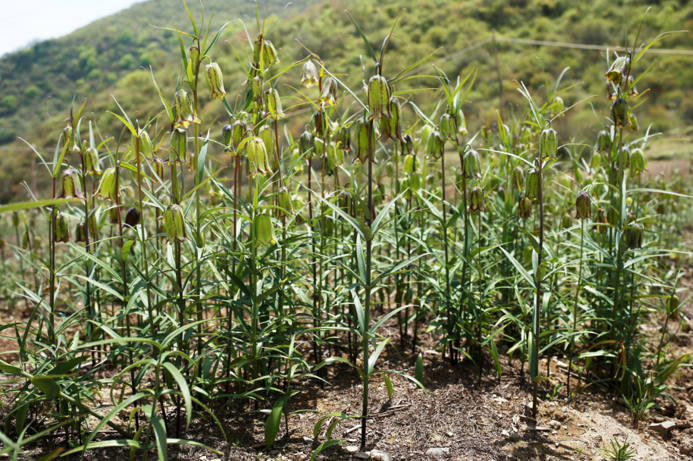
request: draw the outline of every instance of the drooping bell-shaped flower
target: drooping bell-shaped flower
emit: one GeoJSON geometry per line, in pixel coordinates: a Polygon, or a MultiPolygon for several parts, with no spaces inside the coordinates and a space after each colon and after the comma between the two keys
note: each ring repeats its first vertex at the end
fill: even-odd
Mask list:
{"type": "Polygon", "coordinates": [[[542,131],[540,138],[540,157],[542,160],[549,159],[555,159],[558,147],[557,134],[555,130],[550,128],[542,131]]]}
{"type": "Polygon", "coordinates": [[[293,206],[293,202],[290,193],[286,187],[283,187],[279,189],[277,197],[278,205],[281,209],[281,215],[285,217],[289,217],[294,214],[293,206]]]}
{"type": "Polygon", "coordinates": [[[89,147],[84,154],[85,172],[90,175],[95,174],[100,175],[102,172],[99,160],[99,155],[97,150],[93,147],[89,147]]]}
{"type": "Polygon", "coordinates": [[[258,245],[267,245],[276,243],[274,235],[274,228],[270,214],[262,213],[256,215],[254,221],[254,231],[256,243],[258,245]]]}
{"type": "Polygon", "coordinates": [[[128,227],[135,227],[140,223],[141,215],[140,211],[133,207],[128,209],[126,214],[124,224],[128,227]]]}
{"type": "Polygon", "coordinates": [[[309,59],[304,63],[301,74],[300,82],[304,87],[309,88],[319,85],[319,76],[317,68],[312,61],[309,59]]]}
{"type": "Polygon", "coordinates": [[[62,192],[58,198],[63,199],[70,199],[75,198],[85,200],[82,190],[81,184],[78,172],[73,168],[70,167],[63,171],[61,175],[61,180],[62,192]]]}
{"type": "Polygon", "coordinates": [[[485,198],[483,190],[479,187],[474,187],[470,192],[470,205],[467,212],[488,211],[484,204],[484,198],[485,198]]]}
{"type": "Polygon", "coordinates": [[[98,191],[98,195],[103,199],[107,199],[111,201],[116,202],[117,198],[116,181],[116,172],[114,168],[109,168],[104,171],[101,179],[100,186],[98,191]]]}
{"type": "Polygon", "coordinates": [[[474,150],[470,150],[465,153],[463,160],[463,174],[466,179],[472,179],[481,178],[481,169],[480,158],[478,152],[474,150]]]}
{"type": "Polygon", "coordinates": [[[323,81],[321,93],[320,97],[318,102],[322,105],[333,106],[337,104],[338,96],[338,84],[333,78],[329,77],[323,81]]]}
{"type": "Polygon", "coordinates": [[[277,119],[285,116],[282,106],[281,99],[277,90],[273,88],[268,90],[264,94],[265,103],[267,110],[272,118],[277,119]]]}
{"type": "Polygon", "coordinates": [[[170,164],[174,163],[179,164],[188,164],[187,151],[187,134],[185,130],[177,127],[171,134],[170,138],[170,142],[168,163],[170,164]]]}
{"type": "Polygon", "coordinates": [[[183,242],[187,239],[187,235],[185,226],[183,210],[178,204],[170,204],[164,212],[164,228],[168,238],[168,242],[172,244],[177,241],[179,242],[183,242]]]}
{"type": "Polygon", "coordinates": [[[67,219],[62,213],[58,212],[55,216],[54,231],[54,241],[59,242],[66,243],[70,241],[70,234],[67,219]]]}
{"type": "Polygon", "coordinates": [[[338,142],[338,149],[345,151],[351,151],[351,140],[350,131],[348,127],[345,126],[339,129],[337,136],[338,142]]]}
{"type": "Polygon", "coordinates": [[[608,82],[612,82],[618,86],[626,76],[628,72],[630,65],[630,56],[622,56],[614,60],[608,71],[604,75],[607,79],[608,82]]]}
{"type": "Polygon", "coordinates": [[[192,99],[186,91],[181,89],[174,94],[174,128],[182,127],[187,129],[190,123],[201,123],[194,111],[192,99]]]}
{"type": "Polygon", "coordinates": [[[218,63],[214,62],[205,66],[205,74],[208,86],[210,91],[210,95],[212,99],[216,98],[220,99],[224,98],[226,93],[224,87],[223,79],[223,75],[218,63]]]}
{"type": "Polygon", "coordinates": [[[539,197],[540,184],[540,180],[538,171],[534,168],[530,168],[525,176],[525,191],[526,197],[532,200],[537,200],[539,197]]]}
{"type": "Polygon", "coordinates": [[[267,151],[264,143],[259,137],[253,137],[248,142],[246,146],[250,169],[250,174],[253,178],[259,175],[263,176],[271,172],[267,151]]]}
{"type": "Polygon", "coordinates": [[[589,194],[586,192],[580,192],[576,198],[575,211],[576,209],[576,219],[582,219],[591,218],[592,215],[591,210],[591,200],[589,194]]]}
{"type": "Polygon", "coordinates": [[[627,101],[619,97],[613,101],[612,106],[612,118],[613,122],[616,127],[621,128],[628,126],[630,124],[628,106],[627,101]]]}
{"type": "Polygon", "coordinates": [[[390,102],[390,90],[386,79],[379,74],[380,70],[379,64],[376,67],[376,74],[370,78],[368,85],[368,107],[371,119],[378,121],[383,117],[391,118],[389,100],[390,102]]]}
{"type": "Polygon", "coordinates": [[[518,205],[518,217],[521,219],[527,219],[531,216],[532,210],[532,202],[528,197],[524,196],[520,198],[518,205]]]}

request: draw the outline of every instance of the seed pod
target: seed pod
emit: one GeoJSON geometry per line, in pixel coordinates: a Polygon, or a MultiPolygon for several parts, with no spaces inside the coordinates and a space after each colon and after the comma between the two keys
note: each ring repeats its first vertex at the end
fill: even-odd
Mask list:
{"type": "Polygon", "coordinates": [[[75,242],[79,243],[82,242],[86,242],[87,240],[87,226],[85,222],[82,221],[77,224],[75,231],[75,242]]]}
{"type": "Polygon", "coordinates": [[[12,215],[12,223],[13,227],[18,227],[20,222],[19,215],[17,211],[14,211],[12,215]]]}
{"type": "Polygon", "coordinates": [[[258,136],[250,139],[246,146],[251,173],[250,173],[253,178],[259,175],[263,176],[271,172],[269,164],[268,155],[263,141],[258,136]]]}
{"type": "Polygon", "coordinates": [[[601,152],[610,152],[612,147],[612,141],[609,131],[602,130],[598,133],[597,142],[595,149],[596,151],[601,152]]]}
{"type": "Polygon", "coordinates": [[[231,147],[233,148],[235,155],[238,155],[238,147],[242,141],[246,132],[246,128],[243,122],[237,119],[232,125],[231,138],[231,147]]]}
{"type": "Polygon", "coordinates": [[[525,181],[524,172],[520,166],[516,166],[513,170],[512,177],[512,188],[518,190],[522,190],[525,181]]]}
{"type": "Polygon", "coordinates": [[[351,214],[352,204],[352,194],[346,189],[342,189],[339,194],[338,198],[339,204],[340,209],[349,215],[351,214]]]}
{"type": "Polygon", "coordinates": [[[275,157],[271,154],[275,152],[275,138],[273,134],[272,128],[268,125],[263,125],[258,132],[258,136],[262,141],[265,147],[268,157],[275,157]]]}
{"type": "Polygon", "coordinates": [[[187,235],[184,220],[183,209],[177,204],[171,204],[166,209],[164,213],[164,228],[168,237],[168,241],[171,245],[176,241],[183,242],[187,239],[187,235]]]}
{"type": "Polygon", "coordinates": [[[323,105],[333,106],[337,104],[338,96],[338,86],[336,81],[330,77],[327,77],[323,82],[321,94],[318,102],[323,105]]]}
{"type": "Polygon", "coordinates": [[[557,134],[555,130],[550,128],[542,131],[540,138],[540,157],[542,160],[547,159],[555,159],[558,147],[557,134]]]}
{"type": "Polygon", "coordinates": [[[66,147],[66,153],[74,153],[79,152],[79,146],[76,139],[75,133],[71,125],[67,125],[64,129],[62,133],[62,139],[63,143],[66,147]]]}
{"type": "Polygon", "coordinates": [[[371,121],[367,120],[364,116],[356,120],[356,155],[355,162],[365,162],[370,157],[370,149],[375,147],[375,131],[371,121]],[[369,144],[369,130],[371,133],[371,139],[369,144]]]}
{"type": "Polygon", "coordinates": [[[141,219],[141,215],[140,211],[133,207],[128,209],[126,214],[124,224],[128,227],[134,227],[139,224],[141,219]]]}
{"type": "Polygon", "coordinates": [[[277,52],[273,45],[270,41],[265,39],[261,35],[255,40],[254,53],[254,61],[259,64],[262,57],[262,61],[265,69],[276,63],[280,62],[277,56],[277,52]]]}
{"type": "Polygon", "coordinates": [[[646,171],[648,171],[647,166],[647,162],[641,149],[637,148],[632,151],[630,158],[630,169],[632,174],[638,175],[646,171]]]}
{"type": "Polygon", "coordinates": [[[470,150],[465,153],[463,160],[463,174],[466,179],[470,179],[481,178],[481,171],[480,158],[478,152],[474,150],[470,150]]]}
{"type": "Polygon", "coordinates": [[[630,66],[630,52],[628,56],[622,56],[617,58],[612,64],[608,71],[603,75],[607,78],[607,82],[612,82],[618,86],[626,75],[630,66]]]}
{"type": "Polygon", "coordinates": [[[594,152],[591,159],[590,166],[594,169],[596,169],[600,167],[601,163],[601,156],[598,152],[594,152]]]}
{"type": "Polygon", "coordinates": [[[85,167],[85,171],[90,175],[95,174],[100,175],[102,172],[100,165],[98,151],[93,147],[89,147],[86,151],[84,157],[85,167]]]}
{"type": "Polygon", "coordinates": [[[467,212],[487,211],[487,209],[484,205],[484,194],[483,190],[479,187],[474,187],[470,192],[470,205],[467,212]]]}
{"type": "Polygon", "coordinates": [[[216,98],[220,99],[224,98],[226,93],[224,87],[223,79],[223,75],[218,63],[213,62],[205,66],[205,73],[208,86],[210,91],[210,95],[212,99],[216,98]]]}
{"type": "Polygon", "coordinates": [[[402,138],[402,144],[403,154],[414,154],[414,142],[410,134],[406,133],[402,138]]]}
{"type": "Polygon", "coordinates": [[[174,120],[174,128],[182,127],[187,129],[190,123],[201,123],[194,112],[193,104],[190,96],[186,91],[181,89],[174,94],[174,111],[175,115],[174,120]]]}
{"type": "Polygon", "coordinates": [[[537,200],[539,196],[540,184],[540,180],[538,171],[534,168],[530,168],[525,176],[525,193],[527,197],[532,200],[537,200]]]}
{"type": "Polygon", "coordinates": [[[454,119],[450,114],[445,113],[441,116],[440,123],[440,134],[444,141],[450,141],[456,144],[457,136],[457,132],[454,119]]]}
{"type": "Polygon", "coordinates": [[[340,128],[337,135],[338,143],[338,148],[343,151],[351,151],[351,141],[350,132],[348,127],[344,126],[344,127],[340,128]]]}
{"type": "Polygon", "coordinates": [[[436,160],[442,156],[444,152],[444,141],[439,131],[437,129],[428,137],[428,141],[426,145],[426,153],[427,157],[431,157],[436,160]]]}
{"type": "Polygon", "coordinates": [[[391,118],[390,107],[389,103],[390,99],[390,91],[389,86],[385,78],[380,75],[375,75],[370,78],[368,85],[368,104],[370,116],[369,118],[378,121],[383,117],[391,118]]]}
{"type": "Polygon", "coordinates": [[[62,213],[58,212],[55,217],[54,232],[54,241],[57,242],[67,243],[70,239],[70,236],[67,219],[62,213]]]}
{"type": "Polygon", "coordinates": [[[263,213],[255,216],[254,223],[254,228],[255,240],[257,245],[267,245],[276,243],[273,224],[270,215],[263,213]]]}
{"type": "Polygon", "coordinates": [[[461,109],[456,112],[454,116],[457,132],[458,134],[463,136],[467,134],[468,133],[466,125],[466,121],[465,116],[462,110],[461,109]]]}
{"type": "Polygon", "coordinates": [[[27,249],[29,248],[30,238],[29,233],[28,231],[24,231],[22,238],[22,247],[23,249],[27,249]]]}
{"type": "Polygon", "coordinates": [[[606,215],[604,208],[598,208],[594,222],[601,225],[598,226],[598,231],[602,234],[606,233],[609,222],[606,215]]]}
{"type": "Polygon", "coordinates": [[[518,205],[518,217],[521,219],[527,219],[531,216],[532,210],[532,204],[530,199],[524,196],[520,198],[518,205]]]}
{"type": "Polygon", "coordinates": [[[629,249],[638,249],[642,248],[643,226],[639,223],[632,223],[628,225],[625,231],[626,244],[629,249]]]}
{"type": "Polygon", "coordinates": [[[291,200],[291,195],[286,187],[279,188],[277,199],[279,207],[283,209],[280,211],[280,215],[288,218],[288,217],[292,216],[294,212],[292,198],[291,200]]]}
{"type": "Polygon", "coordinates": [[[265,104],[268,112],[275,120],[285,116],[282,106],[281,99],[277,90],[275,89],[269,89],[264,93],[265,97],[265,104]]]}
{"type": "Polygon", "coordinates": [[[198,46],[193,45],[189,49],[190,54],[190,58],[189,62],[191,65],[191,73],[193,76],[197,75],[199,69],[200,59],[200,50],[198,46]]]}
{"type": "Polygon", "coordinates": [[[406,174],[410,174],[414,173],[417,169],[417,160],[415,155],[413,154],[408,154],[404,156],[404,163],[403,172],[406,174]]]}
{"type": "Polygon", "coordinates": [[[301,155],[305,156],[310,159],[314,156],[314,152],[315,148],[313,135],[312,134],[307,127],[300,137],[299,142],[299,150],[301,155]]]}
{"type": "Polygon", "coordinates": [[[666,304],[666,308],[667,316],[670,318],[678,319],[679,315],[680,299],[675,294],[667,298],[666,304]]]}
{"type": "Polygon", "coordinates": [[[84,196],[82,193],[82,189],[78,172],[74,169],[70,167],[63,171],[61,177],[62,192],[58,198],[63,199],[68,199],[75,198],[85,200],[84,196]]]}
{"type": "Polygon", "coordinates": [[[319,85],[319,76],[317,68],[312,60],[308,59],[304,64],[302,69],[300,82],[304,87],[309,88],[319,85]]]}
{"type": "Polygon", "coordinates": [[[145,159],[151,160],[153,155],[153,148],[151,139],[149,135],[146,130],[140,130],[139,136],[132,135],[131,140],[131,151],[133,155],[137,146],[139,148],[139,152],[145,159]]]}
{"type": "Polygon", "coordinates": [[[170,164],[174,163],[179,164],[188,164],[187,151],[187,134],[185,130],[177,127],[171,134],[170,138],[169,157],[167,162],[170,164]]]}
{"type": "Polygon", "coordinates": [[[630,124],[628,114],[628,106],[627,102],[623,99],[619,97],[612,104],[612,119],[615,126],[620,128],[625,127],[630,124]]]}
{"type": "Polygon", "coordinates": [[[389,102],[390,108],[391,117],[388,121],[388,136],[394,141],[402,141],[402,111],[401,104],[399,99],[395,97],[391,97],[389,102]]]}
{"type": "Polygon", "coordinates": [[[589,194],[585,192],[580,192],[576,198],[576,203],[575,207],[576,211],[576,219],[580,219],[591,218],[591,200],[589,194]]]}
{"type": "Polygon", "coordinates": [[[567,214],[564,214],[562,219],[561,221],[561,225],[562,229],[569,229],[572,225],[573,221],[570,215],[566,213],[567,214]]]}

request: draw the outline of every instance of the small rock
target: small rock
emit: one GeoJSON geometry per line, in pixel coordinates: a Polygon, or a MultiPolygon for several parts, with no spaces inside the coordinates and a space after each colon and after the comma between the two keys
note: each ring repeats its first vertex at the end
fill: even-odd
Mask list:
{"type": "Polygon", "coordinates": [[[562,412],[565,413],[567,412],[567,407],[565,406],[562,407],[562,412]]]}
{"type": "Polygon", "coordinates": [[[356,446],[347,446],[346,449],[348,452],[353,453],[357,453],[359,448],[356,446]]]}
{"type": "Polygon", "coordinates": [[[387,453],[379,450],[372,450],[370,454],[370,459],[378,461],[392,461],[392,460],[391,456],[387,453]]]}
{"type": "Polygon", "coordinates": [[[450,449],[446,447],[442,448],[431,448],[427,450],[426,455],[438,458],[441,457],[445,456],[450,453],[450,449]]]}
{"type": "Polygon", "coordinates": [[[244,420],[244,418],[242,417],[238,417],[237,420],[239,422],[243,422],[244,420]]]}
{"type": "Polygon", "coordinates": [[[310,445],[312,445],[314,443],[314,439],[310,437],[304,436],[303,439],[304,443],[310,445]]]}
{"type": "Polygon", "coordinates": [[[359,459],[363,459],[367,460],[370,459],[370,453],[368,452],[359,452],[354,455],[354,458],[359,459]]]}
{"type": "Polygon", "coordinates": [[[520,435],[516,432],[512,432],[511,434],[510,432],[509,438],[512,442],[516,442],[520,440],[521,439],[520,435]]]}
{"type": "Polygon", "coordinates": [[[502,436],[506,438],[510,437],[510,433],[506,430],[503,430],[501,434],[502,436]]]}
{"type": "Polygon", "coordinates": [[[548,427],[556,430],[561,428],[561,423],[555,420],[552,420],[547,423],[547,425],[548,427]]]}
{"type": "Polygon", "coordinates": [[[665,421],[661,423],[653,423],[649,425],[649,430],[658,434],[662,437],[666,437],[670,430],[676,427],[676,423],[672,421],[665,421]]]}

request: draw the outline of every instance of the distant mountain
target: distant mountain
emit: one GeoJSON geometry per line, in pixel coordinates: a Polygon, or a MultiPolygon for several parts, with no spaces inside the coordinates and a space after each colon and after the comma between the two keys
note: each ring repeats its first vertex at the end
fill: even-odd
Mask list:
{"type": "MultiPolygon", "coordinates": [[[[267,5],[268,27],[281,17],[268,36],[279,50],[283,65],[307,55],[296,39],[321,56],[329,70],[347,75],[341,77],[356,90],[362,86],[361,56],[369,74],[373,70],[360,37],[343,10],[349,10],[378,50],[400,9],[405,8],[385,61],[385,72],[392,75],[438,48],[439,66],[451,77],[480,68],[466,114],[472,130],[491,120],[495,124],[499,90],[493,43],[488,42],[465,53],[459,52],[490,37],[493,29],[499,36],[581,44],[622,45],[625,31],[631,47],[636,29],[648,5],[653,5],[644,23],[639,42],[648,42],[664,31],[693,29],[693,2],[675,0],[614,2],[609,0],[447,0],[296,0],[283,13],[285,2],[270,1],[267,5]]],[[[181,1],[151,0],[95,22],[59,39],[41,42],[0,59],[0,161],[0,202],[25,196],[18,182],[28,178],[32,154],[17,139],[18,135],[51,153],[63,124],[68,111],[74,93],[80,102],[88,97],[87,113],[105,137],[120,134],[117,120],[105,111],[116,110],[111,94],[129,111],[144,119],[162,110],[147,70],[152,65],[158,83],[166,94],[172,95],[181,67],[177,33],[152,26],[190,30],[190,21],[181,1]]],[[[595,132],[601,127],[590,106],[590,102],[602,118],[608,114],[608,102],[604,100],[605,52],[498,42],[497,49],[505,103],[510,105],[508,116],[524,107],[513,80],[522,81],[540,96],[545,93],[545,77],[552,83],[565,67],[570,67],[561,85],[580,84],[563,96],[567,106],[592,95],[599,95],[580,105],[557,124],[558,131],[575,136],[577,141],[592,143],[595,132]]],[[[639,74],[656,60],[653,70],[637,85],[641,92],[648,88],[647,101],[638,111],[641,127],[653,123],[653,130],[680,135],[690,131],[693,120],[693,56],[648,55],[634,68],[639,74]]],[[[234,52],[234,47],[247,63],[247,36],[240,21],[228,25],[212,55],[224,71],[226,88],[231,102],[243,82],[242,70],[234,52]]],[[[251,37],[258,35],[255,20],[256,3],[250,0],[220,1],[211,26],[214,33],[224,22],[242,19],[251,37]]],[[[693,50],[693,36],[680,32],[661,41],[655,47],[693,50]]],[[[227,117],[218,102],[210,105],[204,90],[203,115],[206,122],[227,117]]],[[[440,96],[433,91],[415,95],[416,102],[427,108],[440,96]]],[[[438,87],[437,81],[431,78],[404,82],[423,87],[438,87]]],[[[297,82],[300,68],[282,78],[283,84],[297,82]]],[[[288,86],[280,85],[281,95],[293,98],[299,95],[288,86]]],[[[198,23],[202,13],[199,3],[188,2],[198,23]]],[[[213,3],[205,2],[205,22],[209,20],[213,3]]],[[[430,63],[422,69],[425,76],[433,74],[430,63]]],[[[298,119],[289,121],[293,129],[303,123],[298,119]]],[[[296,99],[286,99],[285,107],[294,104],[296,99]]],[[[46,181],[39,175],[39,187],[46,181]]],[[[261,17],[266,7],[260,4],[261,17]]]]}

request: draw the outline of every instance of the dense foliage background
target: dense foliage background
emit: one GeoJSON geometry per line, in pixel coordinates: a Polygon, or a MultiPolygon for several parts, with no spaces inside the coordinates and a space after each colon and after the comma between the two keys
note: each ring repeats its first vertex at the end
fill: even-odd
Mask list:
{"type": "MultiPolygon", "coordinates": [[[[400,21],[400,33],[408,42],[393,40],[389,68],[397,70],[437,49],[438,66],[450,75],[466,74],[474,65],[479,67],[479,77],[469,98],[476,110],[469,110],[467,116],[471,131],[496,121],[499,91],[492,41],[462,54],[464,49],[490,37],[494,28],[497,36],[596,45],[623,45],[624,27],[633,33],[648,6],[652,6],[639,41],[648,42],[662,31],[693,29],[693,3],[685,0],[644,1],[570,0],[468,0],[457,2],[438,0],[386,0],[375,3],[364,0],[296,0],[286,10],[282,2],[267,2],[270,24],[281,13],[284,17],[270,34],[285,63],[306,57],[306,52],[294,38],[321,56],[332,68],[348,74],[344,83],[355,88],[363,77],[356,49],[360,50],[361,40],[343,11],[347,7],[372,40],[385,36],[401,7],[408,9],[400,21]]],[[[160,110],[147,70],[151,66],[164,93],[171,93],[176,83],[172,56],[180,54],[176,33],[148,26],[185,25],[189,19],[176,1],[149,0],[117,14],[95,22],[61,39],[46,41],[0,59],[0,165],[0,201],[27,198],[20,182],[30,177],[31,151],[16,137],[20,136],[51,153],[74,94],[89,101],[84,113],[93,113],[99,129],[106,135],[113,135],[118,121],[106,112],[117,109],[110,95],[114,94],[124,107],[138,107],[141,120],[160,110]]],[[[566,99],[566,107],[591,95],[597,95],[570,112],[571,132],[590,144],[601,127],[590,105],[602,116],[609,106],[603,97],[604,51],[588,50],[497,42],[499,70],[502,78],[504,102],[510,114],[521,103],[515,80],[524,82],[541,96],[545,79],[554,80],[566,65],[570,67],[563,82],[579,85],[566,99]]],[[[657,55],[653,70],[638,86],[640,91],[649,90],[639,123],[678,139],[690,134],[693,117],[693,56],[657,55]]],[[[229,88],[243,82],[244,76],[232,47],[245,54],[243,26],[237,20],[226,28],[216,52],[229,88]]],[[[218,3],[212,29],[239,18],[252,26],[255,3],[249,0],[218,3]]],[[[648,157],[692,155],[691,143],[665,142],[646,153],[648,157]]],[[[658,43],[655,48],[693,50],[693,36],[686,32],[672,35],[658,43]]],[[[221,105],[209,105],[202,110],[203,122],[226,117],[221,105]]],[[[420,106],[438,99],[439,95],[425,92],[414,96],[420,106]]],[[[293,135],[300,132],[307,114],[292,119],[293,135]]],[[[40,191],[47,185],[38,168],[37,186],[40,191]]],[[[426,83],[414,80],[413,85],[438,87],[433,79],[426,83]]],[[[283,95],[297,95],[290,88],[279,86],[283,95]]],[[[284,82],[295,87],[295,76],[286,78],[284,82]]],[[[199,17],[199,5],[190,5],[193,12],[199,17]]],[[[641,64],[634,72],[644,72],[646,65],[641,64]]],[[[430,64],[422,73],[431,74],[430,64]]]]}

